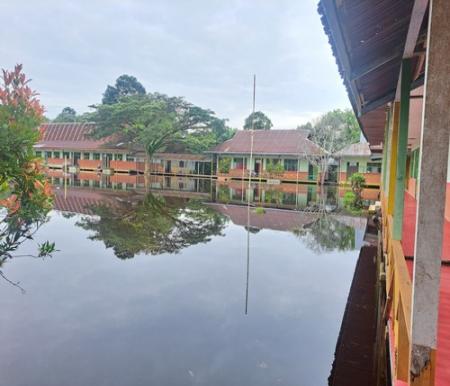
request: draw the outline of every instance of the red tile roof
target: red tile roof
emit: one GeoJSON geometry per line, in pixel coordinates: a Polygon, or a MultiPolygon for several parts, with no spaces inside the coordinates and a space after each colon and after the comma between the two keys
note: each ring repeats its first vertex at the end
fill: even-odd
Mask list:
{"type": "Polygon", "coordinates": [[[63,149],[80,150],[93,150],[101,148],[115,148],[114,145],[107,145],[111,138],[106,138],[99,140],[88,137],[95,124],[93,123],[47,123],[40,126],[40,131],[42,134],[42,138],[35,146],[35,148],[63,149]]]}
{"type": "MultiPolygon", "coordinates": [[[[253,133],[253,153],[261,155],[292,155],[296,156],[307,155],[318,155],[322,153],[323,149],[308,139],[306,133],[301,130],[255,130],[253,133]]],[[[215,147],[210,153],[229,154],[249,154],[251,142],[251,131],[245,130],[239,130],[231,139],[215,147]]]]}

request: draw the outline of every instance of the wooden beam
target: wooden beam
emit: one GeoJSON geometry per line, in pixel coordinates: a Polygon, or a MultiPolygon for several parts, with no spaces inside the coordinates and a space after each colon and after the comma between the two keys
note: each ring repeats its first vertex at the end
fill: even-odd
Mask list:
{"type": "MultiPolygon", "coordinates": [[[[403,56],[404,59],[408,58],[412,58],[415,54],[415,49],[419,35],[421,26],[427,9],[429,0],[415,0],[412,11],[405,44],[403,56]]],[[[399,78],[395,97],[395,101],[400,99],[400,76],[399,78]]]]}
{"type": "MultiPolygon", "coordinates": [[[[365,114],[377,108],[395,100],[396,90],[392,90],[376,99],[366,102],[361,109],[361,114],[365,114]]],[[[415,80],[411,84],[411,89],[414,89],[423,85],[424,83],[424,76],[421,76],[415,80]]]]}
{"type": "Polygon", "coordinates": [[[411,59],[404,59],[402,63],[401,78],[401,91],[400,112],[399,129],[397,155],[396,176],[396,184],[394,204],[393,240],[402,240],[404,205],[405,184],[408,137],[409,113],[410,106],[411,76],[411,59]]]}
{"type": "Polygon", "coordinates": [[[352,81],[356,80],[369,73],[376,70],[386,64],[391,62],[400,60],[402,56],[402,50],[395,50],[389,54],[382,57],[377,57],[377,59],[367,64],[361,66],[352,70],[350,76],[350,80],[352,81]]]}
{"type": "Polygon", "coordinates": [[[450,124],[450,111],[447,104],[450,99],[450,62],[446,59],[450,50],[450,28],[448,28],[448,15],[450,15],[450,2],[446,0],[432,0],[430,4],[428,27],[428,36],[423,114],[421,138],[421,150],[419,170],[418,206],[417,211],[413,285],[412,326],[412,345],[410,359],[410,373],[412,385],[434,385],[435,359],[434,355],[437,347],[437,332],[443,232],[446,191],[450,124]]]}

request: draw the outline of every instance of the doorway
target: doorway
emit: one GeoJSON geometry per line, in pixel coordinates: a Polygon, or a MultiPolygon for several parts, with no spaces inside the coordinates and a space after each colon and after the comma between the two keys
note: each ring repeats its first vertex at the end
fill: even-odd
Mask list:
{"type": "Polygon", "coordinates": [[[358,173],[359,169],[359,163],[357,162],[347,162],[347,179],[350,178],[353,174],[358,173]]]}

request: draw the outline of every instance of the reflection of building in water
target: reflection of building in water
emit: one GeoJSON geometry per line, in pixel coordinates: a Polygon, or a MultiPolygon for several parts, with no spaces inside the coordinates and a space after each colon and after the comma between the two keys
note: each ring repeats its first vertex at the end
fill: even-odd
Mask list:
{"type": "MultiPolygon", "coordinates": [[[[283,210],[267,208],[265,209],[264,213],[257,213],[252,207],[250,210],[250,228],[256,230],[267,229],[283,231],[291,231],[297,228],[313,222],[318,218],[318,215],[313,213],[305,213],[288,210],[283,210]]],[[[231,221],[236,225],[247,227],[248,219],[247,207],[245,206],[229,204],[208,204],[216,210],[230,218],[231,221]]]]}
{"type": "MultiPolygon", "coordinates": [[[[225,183],[217,182],[215,200],[219,202],[241,204],[246,203],[249,198],[251,202],[260,206],[265,206],[290,209],[303,208],[317,204],[320,194],[320,189],[317,185],[297,184],[299,185],[289,184],[282,184],[274,185],[253,183],[249,190],[248,183],[243,181],[234,181],[232,180],[225,183]]],[[[332,192],[336,190],[329,187],[323,191],[332,192]]],[[[330,194],[329,200],[331,200],[332,194],[330,194]]]]}

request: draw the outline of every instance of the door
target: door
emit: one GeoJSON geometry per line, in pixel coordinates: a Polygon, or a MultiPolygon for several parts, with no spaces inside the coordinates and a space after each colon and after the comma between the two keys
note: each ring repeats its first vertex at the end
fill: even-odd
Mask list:
{"type": "Polygon", "coordinates": [[[81,153],[79,152],[75,152],[73,153],[74,159],[74,165],[78,166],[78,161],[79,161],[81,157],[81,153]]]}
{"type": "Polygon", "coordinates": [[[255,160],[255,170],[254,170],[256,175],[259,175],[261,168],[261,160],[255,160]]]}
{"type": "Polygon", "coordinates": [[[167,173],[171,173],[171,160],[166,160],[165,171],[167,173]]]}
{"type": "Polygon", "coordinates": [[[347,179],[351,177],[354,173],[358,173],[359,169],[359,163],[357,162],[347,162],[347,179]]]}

